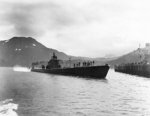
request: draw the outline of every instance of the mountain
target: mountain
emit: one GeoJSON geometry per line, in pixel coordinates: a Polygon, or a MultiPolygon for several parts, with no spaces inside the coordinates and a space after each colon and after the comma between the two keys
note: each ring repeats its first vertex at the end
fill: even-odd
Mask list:
{"type": "Polygon", "coordinates": [[[14,37],[8,40],[0,41],[0,66],[12,66],[10,67],[17,65],[26,66],[30,66],[32,62],[39,61],[48,61],[54,52],[59,57],[57,58],[65,60],[69,59],[70,56],[69,56],[62,52],[60,52],[56,50],[45,47],[45,46],[38,42],[34,39],[30,37],[14,37]]]}
{"type": "Polygon", "coordinates": [[[150,44],[145,44],[147,45],[143,48],[139,48],[133,51],[118,58],[114,60],[108,61],[108,65],[109,63],[111,66],[123,64],[130,63],[136,63],[141,62],[145,60],[149,62],[150,62],[150,44]]]}
{"type": "Polygon", "coordinates": [[[30,65],[34,62],[47,63],[53,54],[54,53],[57,55],[58,59],[65,60],[67,61],[70,57],[73,64],[74,63],[75,63],[87,61],[95,61],[95,65],[99,65],[104,64],[109,61],[115,58],[95,58],[81,57],[71,56],[66,54],[62,52],[56,51],[58,50],[48,48],[43,45],[34,39],[35,38],[29,37],[14,37],[8,40],[0,41],[0,66],[12,67],[17,65],[24,66],[32,66],[30,65]]]}

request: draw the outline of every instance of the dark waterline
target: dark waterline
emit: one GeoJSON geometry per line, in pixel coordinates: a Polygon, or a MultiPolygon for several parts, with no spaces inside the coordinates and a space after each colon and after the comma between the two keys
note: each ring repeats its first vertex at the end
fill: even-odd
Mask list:
{"type": "Polygon", "coordinates": [[[73,77],[62,76],[46,74],[41,73],[29,72],[15,72],[11,69],[7,68],[0,68],[0,101],[12,99],[11,103],[18,104],[17,114],[20,116],[142,116],[146,116],[150,115],[150,79],[146,78],[138,77],[125,74],[117,73],[112,70],[110,70],[105,80],[89,79],[73,77]]]}

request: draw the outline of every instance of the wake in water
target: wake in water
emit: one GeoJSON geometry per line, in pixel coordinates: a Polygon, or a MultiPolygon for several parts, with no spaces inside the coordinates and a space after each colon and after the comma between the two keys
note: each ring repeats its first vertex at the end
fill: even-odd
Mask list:
{"type": "Polygon", "coordinates": [[[18,104],[16,104],[12,103],[13,99],[7,99],[4,101],[0,101],[0,116],[18,116],[18,114],[14,111],[18,109],[18,104]]]}
{"type": "Polygon", "coordinates": [[[16,66],[14,66],[13,69],[13,71],[26,72],[30,72],[30,69],[26,67],[16,66]]]}

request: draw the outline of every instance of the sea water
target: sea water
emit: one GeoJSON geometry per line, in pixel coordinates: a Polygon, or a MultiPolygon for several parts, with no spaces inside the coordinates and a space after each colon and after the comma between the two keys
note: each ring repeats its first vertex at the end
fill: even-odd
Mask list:
{"type": "Polygon", "coordinates": [[[0,68],[0,116],[150,116],[150,78],[139,77],[126,74],[118,73],[114,72],[113,69],[109,70],[108,74],[105,80],[103,79],[95,79],[81,78],[70,76],[65,76],[55,75],[40,73],[25,71],[18,71],[11,68],[0,68]]]}

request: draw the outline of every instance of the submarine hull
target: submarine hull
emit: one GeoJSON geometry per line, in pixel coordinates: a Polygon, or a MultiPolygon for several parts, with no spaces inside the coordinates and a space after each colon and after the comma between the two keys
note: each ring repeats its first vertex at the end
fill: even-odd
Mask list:
{"type": "Polygon", "coordinates": [[[36,72],[46,73],[55,74],[61,75],[72,76],[76,76],[90,78],[105,79],[109,69],[109,66],[107,65],[103,65],[105,66],[98,66],[82,67],[68,68],[64,68],[56,69],[58,68],[54,69],[31,69],[31,71],[36,72]]]}
{"type": "Polygon", "coordinates": [[[118,72],[124,73],[132,75],[142,76],[145,77],[150,78],[150,65],[135,65],[137,66],[133,65],[131,66],[127,66],[115,67],[115,71],[118,72]]]}

